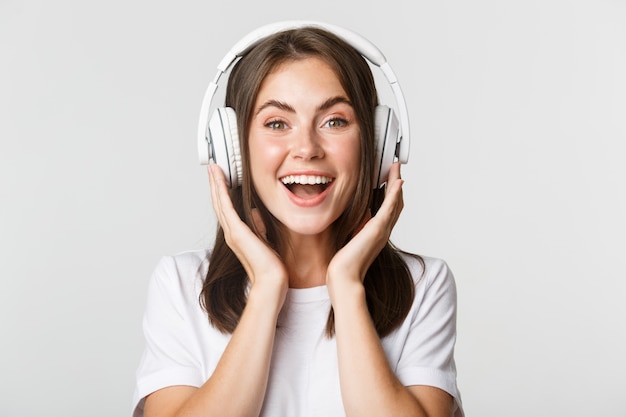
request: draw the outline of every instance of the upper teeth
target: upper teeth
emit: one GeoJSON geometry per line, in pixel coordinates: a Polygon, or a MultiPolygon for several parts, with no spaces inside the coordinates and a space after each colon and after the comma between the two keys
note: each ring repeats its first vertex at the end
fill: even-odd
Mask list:
{"type": "Polygon", "coordinates": [[[307,175],[292,175],[281,178],[281,180],[284,184],[288,185],[296,183],[297,184],[306,184],[310,185],[319,184],[326,184],[332,182],[333,179],[328,177],[323,176],[307,175]]]}

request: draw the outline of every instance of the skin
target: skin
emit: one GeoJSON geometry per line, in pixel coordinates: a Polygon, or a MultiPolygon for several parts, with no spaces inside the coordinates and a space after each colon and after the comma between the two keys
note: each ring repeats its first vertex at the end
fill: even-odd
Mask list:
{"type": "MultiPolygon", "coordinates": [[[[250,132],[251,170],[253,181],[261,198],[273,215],[286,226],[292,250],[279,256],[242,221],[233,208],[223,174],[215,164],[209,167],[212,202],[227,243],[240,260],[250,279],[249,298],[238,325],[213,375],[199,388],[184,386],[167,387],[148,396],[145,405],[145,417],[196,416],[258,416],[265,394],[277,318],[289,287],[307,288],[326,284],[334,310],[341,393],[347,417],[388,416],[443,417],[452,415],[453,401],[450,395],[434,387],[402,385],[391,370],[367,309],[363,280],[369,266],[386,243],[403,208],[402,187],[399,164],[394,164],[389,175],[385,200],[375,217],[363,219],[363,227],[347,245],[334,255],[328,252],[331,224],[345,208],[356,186],[358,167],[356,156],[359,151],[358,126],[352,107],[341,99],[347,96],[334,73],[324,62],[315,57],[283,64],[267,77],[259,92],[250,132]],[[292,197],[280,179],[285,175],[303,172],[321,174],[334,178],[323,199],[314,197],[313,203],[292,197]],[[238,401],[222,401],[233,396],[236,392],[238,401]]],[[[255,216],[258,230],[265,230],[259,218],[255,216]]]]}
{"type": "Polygon", "coordinates": [[[260,88],[250,129],[249,138],[252,177],[257,192],[268,209],[286,228],[292,251],[284,255],[291,288],[325,285],[326,268],[333,254],[327,250],[332,247],[330,226],[341,214],[354,194],[358,179],[356,173],[359,166],[360,132],[355,113],[337,77],[325,62],[315,57],[305,60],[291,61],[280,66],[267,76],[260,88]],[[287,175],[308,175],[332,178],[323,201],[317,202],[315,198],[297,199],[280,180],[287,175]]]}

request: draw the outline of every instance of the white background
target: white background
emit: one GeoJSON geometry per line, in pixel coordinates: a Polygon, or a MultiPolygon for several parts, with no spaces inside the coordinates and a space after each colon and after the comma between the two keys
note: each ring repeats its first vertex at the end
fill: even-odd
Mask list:
{"type": "Polygon", "coordinates": [[[197,164],[195,134],[200,101],[220,59],[240,37],[262,24],[287,19],[315,19],[346,26],[364,35],[384,51],[403,88],[411,114],[412,148],[410,164],[404,167],[406,207],[392,239],[404,249],[446,259],[456,274],[459,296],[457,359],[460,387],[468,417],[582,416],[625,417],[626,333],[626,191],[626,3],[618,0],[452,1],[281,1],[170,1],[0,0],[0,416],[130,416],[135,371],[143,346],[141,322],[148,279],[160,256],[211,245],[214,223],[204,169],[197,164]]]}

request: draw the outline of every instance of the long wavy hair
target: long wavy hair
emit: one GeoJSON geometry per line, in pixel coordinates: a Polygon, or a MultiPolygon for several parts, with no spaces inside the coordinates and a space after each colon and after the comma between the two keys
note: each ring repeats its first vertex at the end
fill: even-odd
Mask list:
{"type": "MultiPolygon", "coordinates": [[[[248,143],[249,126],[256,98],[262,82],[271,71],[286,61],[317,57],[325,61],[335,72],[354,108],[360,128],[361,143],[359,179],[354,197],[339,218],[331,225],[334,238],[334,253],[342,248],[357,231],[368,210],[374,215],[384,199],[384,189],[374,189],[375,128],[374,115],[378,100],[375,84],[369,65],[355,49],[333,34],[319,28],[307,27],[278,33],[266,38],[249,50],[235,65],[230,74],[226,90],[225,105],[236,111],[243,168],[242,186],[229,191],[236,211],[245,223],[280,255],[289,245],[282,231],[284,227],[267,209],[257,194],[250,176],[250,159],[248,143]],[[257,209],[267,229],[265,238],[256,230],[252,216],[252,209],[257,209]]],[[[401,323],[408,313],[414,297],[414,281],[400,251],[389,241],[368,269],[364,281],[368,308],[379,337],[387,335],[401,323]]],[[[214,245],[210,255],[209,267],[200,297],[200,302],[213,326],[224,333],[232,333],[237,325],[247,301],[248,278],[239,260],[225,242],[223,230],[218,226],[214,245]]],[[[334,315],[331,307],[326,329],[328,337],[334,336],[334,315]]]]}

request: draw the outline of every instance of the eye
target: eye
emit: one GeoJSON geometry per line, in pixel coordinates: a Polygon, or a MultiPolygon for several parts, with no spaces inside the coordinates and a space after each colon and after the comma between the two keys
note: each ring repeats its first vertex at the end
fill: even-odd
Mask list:
{"type": "Polygon", "coordinates": [[[265,124],[265,126],[273,130],[281,130],[286,128],[286,124],[284,121],[280,120],[271,120],[265,124]]]}
{"type": "Polygon", "coordinates": [[[346,126],[348,123],[348,121],[344,119],[340,118],[335,118],[328,120],[325,125],[330,128],[338,128],[346,126]]]}

